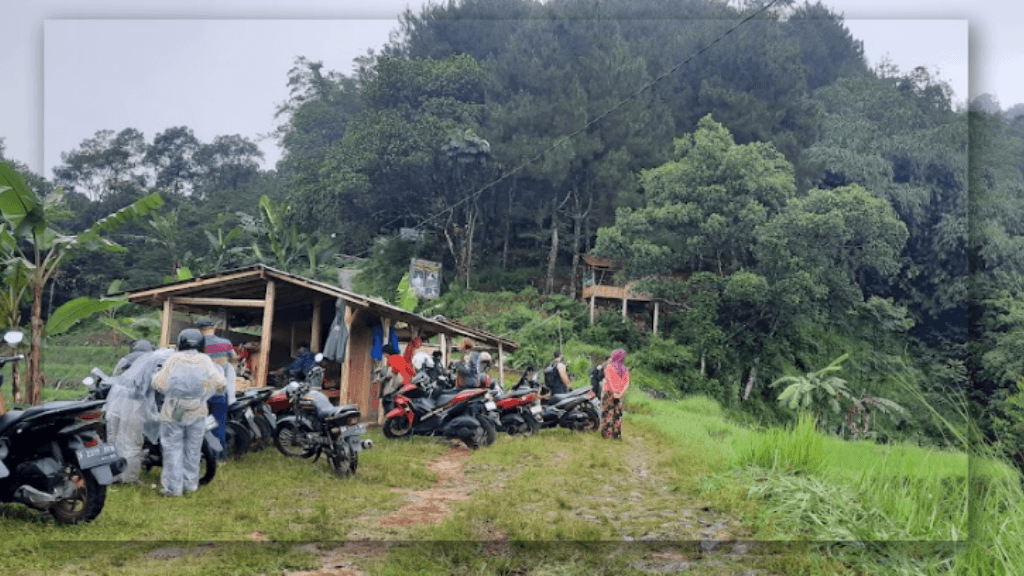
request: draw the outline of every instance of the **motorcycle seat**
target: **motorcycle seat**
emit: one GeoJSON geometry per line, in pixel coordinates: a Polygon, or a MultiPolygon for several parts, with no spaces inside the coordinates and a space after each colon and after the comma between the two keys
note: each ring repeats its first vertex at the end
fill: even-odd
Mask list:
{"type": "Polygon", "coordinates": [[[25,410],[11,410],[0,416],[0,434],[11,425],[20,420],[21,420],[24,415],[25,410]]]}
{"type": "Polygon", "coordinates": [[[327,420],[342,414],[351,412],[356,415],[360,415],[358,404],[348,404],[346,405],[325,407],[319,404],[317,413],[319,418],[327,420]]]}
{"type": "Polygon", "coordinates": [[[588,387],[580,387],[566,393],[552,395],[545,403],[557,403],[565,399],[577,397],[585,395],[592,390],[588,387]]]}

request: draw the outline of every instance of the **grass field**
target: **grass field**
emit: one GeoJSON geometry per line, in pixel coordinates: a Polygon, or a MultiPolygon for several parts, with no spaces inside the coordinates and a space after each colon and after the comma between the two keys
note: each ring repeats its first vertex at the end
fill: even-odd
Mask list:
{"type": "MultiPolygon", "coordinates": [[[[305,569],[341,574],[455,574],[504,575],[607,574],[950,574],[1024,574],[1024,496],[1017,471],[996,460],[910,446],[847,442],[819,434],[809,419],[792,429],[753,429],[730,422],[715,402],[699,396],[670,402],[630,393],[623,442],[551,429],[531,438],[502,437],[490,448],[458,453],[437,439],[387,440],[371,429],[377,447],[362,453],[358,473],[353,478],[336,478],[325,463],[286,458],[272,449],[249,454],[221,469],[212,484],[183,499],[158,497],[156,471],[147,474],[145,486],[112,486],[104,512],[90,525],[63,527],[20,505],[5,505],[0,515],[6,550],[0,561],[2,574],[283,574],[305,569]],[[440,496],[430,523],[416,521],[418,506],[440,496]]],[[[46,396],[84,394],[84,390],[46,390],[46,396]]]]}

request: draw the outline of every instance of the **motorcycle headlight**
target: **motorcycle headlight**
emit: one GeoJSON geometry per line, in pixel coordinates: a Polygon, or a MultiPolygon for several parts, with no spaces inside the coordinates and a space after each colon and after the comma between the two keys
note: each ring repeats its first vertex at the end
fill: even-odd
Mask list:
{"type": "Polygon", "coordinates": [[[347,418],[346,417],[345,424],[347,425],[351,425],[358,424],[360,417],[361,416],[354,415],[347,418]]]}

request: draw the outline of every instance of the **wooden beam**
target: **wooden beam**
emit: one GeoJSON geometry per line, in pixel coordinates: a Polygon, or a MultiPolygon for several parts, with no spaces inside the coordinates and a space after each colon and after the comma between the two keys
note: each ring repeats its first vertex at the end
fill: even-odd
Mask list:
{"type": "Polygon", "coordinates": [[[659,302],[655,300],[654,305],[653,331],[656,336],[658,334],[659,314],[659,302]]]}
{"type": "Polygon", "coordinates": [[[170,346],[170,334],[172,319],[172,303],[170,299],[164,300],[162,320],[160,341],[159,345],[161,348],[170,346]]]}
{"type": "Polygon", "coordinates": [[[200,297],[171,297],[175,304],[186,305],[205,306],[230,307],[261,308],[265,306],[265,300],[253,299],[208,298],[200,297]]]}
{"type": "Polygon", "coordinates": [[[267,385],[270,351],[272,340],[273,319],[274,307],[276,295],[276,286],[274,280],[269,280],[266,287],[265,304],[263,311],[263,320],[261,330],[261,335],[259,359],[260,369],[256,375],[256,387],[263,387],[267,385]]]}
{"type": "Polygon", "coordinates": [[[138,300],[143,300],[147,298],[159,297],[163,296],[167,297],[176,292],[187,291],[191,291],[211,285],[233,282],[237,280],[257,276],[259,276],[259,270],[248,270],[243,272],[205,279],[195,279],[191,280],[142,291],[130,293],[129,301],[134,303],[138,300]]]}
{"type": "Polygon", "coordinates": [[[345,345],[346,347],[345,356],[339,389],[339,404],[350,404],[348,397],[350,374],[350,368],[353,362],[352,353],[352,344],[353,336],[352,327],[354,319],[357,313],[355,309],[346,302],[344,320],[348,334],[345,345]]]}
{"type": "Polygon", "coordinates": [[[498,345],[498,357],[499,379],[499,383],[502,389],[506,388],[505,387],[504,376],[504,361],[503,348],[500,342],[498,345]]]}
{"type": "Polygon", "coordinates": [[[318,298],[314,300],[312,313],[310,343],[310,349],[314,354],[321,352],[321,311],[323,300],[318,298]]]}

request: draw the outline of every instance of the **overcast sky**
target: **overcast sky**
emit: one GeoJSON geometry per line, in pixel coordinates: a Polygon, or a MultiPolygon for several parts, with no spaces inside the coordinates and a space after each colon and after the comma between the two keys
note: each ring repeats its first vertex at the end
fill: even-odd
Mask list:
{"type": "MultiPolygon", "coordinates": [[[[9,80],[0,84],[0,104],[5,113],[0,129],[7,155],[50,177],[61,153],[74,149],[101,129],[138,128],[148,139],[172,126],[190,126],[201,141],[207,142],[217,135],[239,134],[256,140],[274,129],[274,107],[288,98],[287,73],[297,55],[323,61],[327,69],[350,73],[353,58],[384,45],[406,6],[418,11],[424,0],[381,0],[345,4],[334,0],[291,0],[286,8],[271,0],[0,0],[7,42],[0,69],[9,80]]],[[[1024,17],[1024,3],[983,0],[967,3],[957,0],[903,0],[899,2],[868,0],[824,0],[825,4],[845,16],[853,36],[863,41],[870,65],[875,66],[884,56],[906,72],[921,64],[936,72],[954,88],[957,101],[965,102],[968,94],[994,93],[1005,108],[1024,100],[1024,83],[1019,72],[1024,43],[1012,27],[1024,17]]],[[[273,141],[261,140],[270,168],[279,156],[273,141]]]]}

